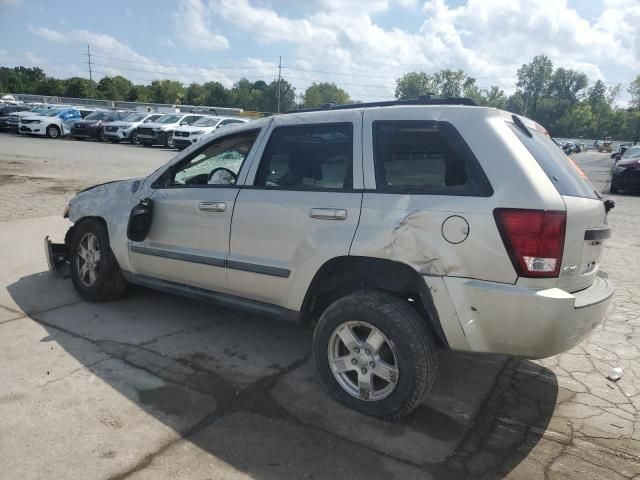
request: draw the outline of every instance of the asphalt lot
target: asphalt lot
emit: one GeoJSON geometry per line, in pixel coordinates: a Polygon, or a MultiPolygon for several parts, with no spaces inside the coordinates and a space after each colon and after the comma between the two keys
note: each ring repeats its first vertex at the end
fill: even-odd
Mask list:
{"type": "MultiPolygon", "coordinates": [[[[310,360],[311,331],[239,312],[136,288],[118,302],[91,304],[80,301],[68,280],[50,277],[42,251],[42,238],[48,234],[61,239],[68,224],[59,215],[74,190],[99,182],[144,175],[167,161],[175,152],[132,146],[27,138],[0,134],[0,383],[0,479],[64,478],[145,479],[417,478],[606,479],[640,478],[640,321],[638,314],[640,197],[629,195],[612,195],[618,206],[609,217],[615,232],[606,249],[603,266],[617,285],[617,295],[605,322],[587,342],[564,354],[537,362],[490,356],[442,355],[440,375],[431,396],[413,414],[400,422],[386,423],[359,415],[333,402],[322,390],[310,360]],[[614,365],[626,370],[620,382],[610,382],[605,377],[614,365]]],[[[573,156],[598,186],[606,192],[611,159],[605,154],[586,153],[573,156]]]]}

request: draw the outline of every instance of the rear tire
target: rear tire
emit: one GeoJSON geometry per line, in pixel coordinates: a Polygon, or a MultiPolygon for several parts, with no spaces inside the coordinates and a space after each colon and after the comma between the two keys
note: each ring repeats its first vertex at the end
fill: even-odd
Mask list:
{"type": "Polygon", "coordinates": [[[130,143],[133,144],[138,144],[140,143],[137,138],[137,132],[133,131],[135,132],[132,132],[129,138],[130,143]]]}
{"type": "Polygon", "coordinates": [[[81,222],[74,231],[70,244],[71,277],[75,288],[83,299],[89,301],[101,301],[117,299],[123,295],[127,286],[127,282],[110,247],[107,229],[101,221],[94,219],[88,219],[81,222]]]}
{"type": "Polygon", "coordinates": [[[171,149],[175,148],[175,143],[173,137],[173,132],[171,132],[167,134],[165,141],[165,147],[167,148],[171,148],[171,149]]]}
{"type": "Polygon", "coordinates": [[[145,147],[152,147],[153,144],[151,143],[145,142],[141,142],[141,144],[145,147]]]}
{"type": "Polygon", "coordinates": [[[54,138],[59,138],[61,134],[60,129],[55,125],[51,125],[47,127],[46,132],[46,136],[49,138],[56,139],[54,138]]]}
{"type": "Polygon", "coordinates": [[[316,326],[313,339],[313,356],[320,376],[328,392],[337,400],[346,406],[364,414],[387,420],[395,420],[405,416],[416,408],[433,385],[436,375],[438,362],[435,344],[424,320],[416,310],[404,300],[387,293],[378,291],[365,291],[352,294],[337,300],[325,310],[316,326]],[[353,340],[350,348],[342,339],[344,335],[353,340]]]}

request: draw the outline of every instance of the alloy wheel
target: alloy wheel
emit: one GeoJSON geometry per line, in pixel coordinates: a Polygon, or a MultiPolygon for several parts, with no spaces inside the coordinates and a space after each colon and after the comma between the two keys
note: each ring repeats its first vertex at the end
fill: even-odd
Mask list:
{"type": "Polygon", "coordinates": [[[94,285],[98,277],[98,271],[101,253],[99,247],[98,238],[92,232],[87,232],[82,237],[78,245],[75,266],[79,278],[83,285],[90,287],[94,285]]]}
{"type": "Polygon", "coordinates": [[[359,321],[350,321],[342,324],[335,329],[330,338],[328,346],[328,359],[330,368],[336,380],[343,390],[352,396],[364,401],[378,401],[390,396],[398,382],[399,371],[395,349],[394,345],[382,331],[367,322],[359,321]]]}

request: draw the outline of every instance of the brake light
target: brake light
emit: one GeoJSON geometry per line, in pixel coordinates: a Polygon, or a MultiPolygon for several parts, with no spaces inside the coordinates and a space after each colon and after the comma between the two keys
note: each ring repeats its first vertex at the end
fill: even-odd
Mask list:
{"type": "Polygon", "coordinates": [[[566,224],[566,212],[499,208],[494,210],[494,217],[506,249],[509,254],[517,274],[522,277],[545,278],[558,278],[563,254],[566,224]]]}

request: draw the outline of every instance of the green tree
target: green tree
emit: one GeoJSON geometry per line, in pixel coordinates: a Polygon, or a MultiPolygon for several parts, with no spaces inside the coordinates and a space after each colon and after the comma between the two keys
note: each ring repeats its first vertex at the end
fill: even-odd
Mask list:
{"type": "Polygon", "coordinates": [[[503,90],[496,86],[492,86],[491,88],[484,93],[483,104],[488,106],[501,109],[505,109],[507,105],[508,98],[503,90]]]}
{"type": "Polygon", "coordinates": [[[73,77],[65,80],[64,96],[74,98],[90,98],[93,91],[95,91],[95,83],[93,84],[87,79],[79,77],[73,77]]]}
{"type": "Polygon", "coordinates": [[[187,88],[185,94],[185,104],[192,105],[205,105],[205,90],[203,86],[196,82],[192,82],[187,88]]]}
{"type": "Polygon", "coordinates": [[[319,106],[323,104],[331,103],[340,104],[348,104],[352,102],[348,94],[345,90],[339,88],[335,83],[323,82],[315,82],[306,89],[303,95],[303,103],[306,108],[311,108],[319,106]]]}
{"type": "Polygon", "coordinates": [[[423,72],[410,72],[397,79],[396,82],[395,97],[399,99],[413,99],[429,93],[436,93],[436,83],[435,85],[434,77],[423,72]]]}
{"type": "Polygon", "coordinates": [[[57,96],[63,96],[65,91],[65,82],[59,79],[51,77],[46,77],[44,80],[40,81],[36,89],[35,93],[40,95],[57,96]]]}
{"type": "Polygon", "coordinates": [[[117,101],[126,99],[129,92],[133,86],[132,82],[122,76],[118,75],[113,77],[104,77],[97,83],[96,92],[100,98],[117,101]]]}
{"type": "Polygon", "coordinates": [[[139,102],[151,102],[151,96],[152,96],[150,87],[146,85],[134,85],[129,91],[126,97],[126,101],[139,102]]]}
{"type": "Polygon", "coordinates": [[[463,95],[463,90],[466,89],[471,92],[476,93],[473,89],[475,86],[475,79],[469,77],[461,70],[455,70],[445,69],[438,72],[433,76],[436,87],[436,91],[434,93],[442,97],[459,97],[463,95]]]}
{"type": "Polygon", "coordinates": [[[581,94],[588,86],[588,78],[586,74],[577,72],[573,70],[560,67],[554,71],[550,78],[547,90],[547,95],[552,98],[567,101],[570,105],[574,105],[578,101],[581,94]]]}
{"type": "Polygon", "coordinates": [[[213,82],[208,82],[203,85],[204,93],[204,104],[210,106],[216,106],[223,107],[230,106],[230,93],[228,89],[223,86],[220,82],[212,81],[213,82]]]}
{"type": "Polygon", "coordinates": [[[264,112],[278,112],[278,83],[280,88],[280,112],[286,112],[297,109],[295,88],[287,81],[283,79],[278,80],[276,79],[267,85],[266,89],[262,93],[260,105],[255,109],[264,112]]]}
{"type": "Polygon", "coordinates": [[[517,72],[518,81],[517,86],[523,93],[525,98],[524,111],[523,113],[534,118],[537,110],[538,99],[547,91],[553,70],[553,65],[550,59],[542,54],[533,58],[531,63],[523,65],[517,72]]]}
{"type": "Polygon", "coordinates": [[[156,103],[175,104],[179,104],[186,93],[184,87],[180,82],[171,80],[154,80],[151,84],[151,100],[156,103]]]}

